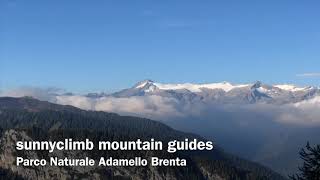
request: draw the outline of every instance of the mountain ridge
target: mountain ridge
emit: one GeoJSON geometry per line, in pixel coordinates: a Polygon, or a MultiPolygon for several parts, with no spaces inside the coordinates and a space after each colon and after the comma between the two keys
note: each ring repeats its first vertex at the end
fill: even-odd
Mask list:
{"type": "Polygon", "coordinates": [[[238,84],[232,83],[225,81],[213,83],[175,83],[177,84],[169,83],[161,83],[148,79],[135,83],[131,88],[121,90],[111,93],[104,93],[106,92],[98,93],[89,93],[85,95],[88,97],[93,97],[97,98],[99,97],[114,96],[116,97],[123,96],[124,92],[132,91],[126,96],[139,96],[149,94],[151,94],[156,91],[188,91],[191,93],[202,93],[208,90],[219,90],[223,91],[227,93],[233,90],[246,88],[247,89],[252,89],[254,88],[262,92],[273,91],[278,93],[281,92],[300,93],[314,90],[315,91],[319,91],[319,87],[313,86],[305,86],[303,87],[292,84],[275,84],[271,85],[258,81],[252,83],[238,84]]]}
{"type": "MultiPolygon", "coordinates": [[[[227,92],[234,88],[251,86],[252,87],[256,86],[260,86],[265,83],[260,82],[262,81],[257,81],[253,83],[240,84],[236,84],[225,81],[221,82],[211,83],[183,83],[171,84],[159,83],[149,79],[138,82],[132,87],[135,88],[144,88],[147,86],[153,85],[161,89],[173,90],[178,89],[187,89],[191,91],[195,89],[198,89],[195,91],[199,92],[199,89],[203,88],[212,89],[221,89],[227,92]]],[[[283,90],[292,91],[300,91],[305,90],[309,88],[315,88],[314,86],[310,86],[300,87],[296,85],[292,84],[275,84],[270,86],[276,87],[283,90]]]]}
{"type": "Polygon", "coordinates": [[[258,102],[269,103],[282,104],[295,103],[310,99],[320,95],[320,88],[313,86],[300,87],[290,84],[283,84],[271,85],[265,84],[260,81],[250,84],[234,84],[227,82],[216,83],[196,84],[189,83],[177,84],[167,84],[157,83],[151,80],[145,80],[135,84],[133,87],[109,94],[102,94],[95,96],[95,98],[108,97],[122,97],[145,96],[152,95],[177,98],[179,101],[180,97],[189,97],[187,98],[197,97],[208,102],[212,102],[219,101],[219,103],[260,103],[258,102]]]}
{"type": "MultiPolygon", "coordinates": [[[[320,92],[319,88],[310,86],[300,89],[295,86],[282,85],[282,89],[276,86],[280,85],[269,85],[259,81],[253,83],[247,86],[234,88],[228,91],[217,88],[211,89],[203,88],[199,91],[193,92],[185,88],[179,89],[159,89],[153,81],[148,80],[140,82],[129,88],[109,94],[105,93],[91,93],[86,95],[66,94],[59,94],[49,95],[50,102],[66,105],[71,105],[86,110],[92,110],[110,112],[114,112],[123,115],[129,115],[150,118],[163,122],[177,129],[190,132],[194,132],[210,138],[217,138],[220,144],[230,152],[265,165],[272,168],[279,164],[285,164],[273,169],[284,174],[294,173],[296,168],[292,163],[299,163],[295,160],[297,157],[296,152],[307,140],[317,142],[315,133],[320,123],[319,118],[320,96],[320,92]],[[278,152],[272,152],[272,146],[278,146],[278,152]],[[264,159],[258,158],[269,153],[271,155],[264,159]],[[289,140],[286,137],[295,137],[289,140]],[[273,142],[276,138],[278,143],[273,142]],[[243,147],[243,144],[249,145],[243,147]],[[240,151],[237,147],[241,147],[240,151]]],[[[221,85],[232,84],[223,81],[221,85]]],[[[39,100],[43,97],[39,95],[39,100]]]]}
{"type": "MultiPolygon", "coordinates": [[[[275,179],[284,180],[285,178],[260,165],[229,156],[218,148],[210,152],[194,152],[178,153],[177,156],[182,156],[189,159],[190,166],[183,168],[169,167],[171,168],[114,168],[110,167],[106,169],[100,168],[66,168],[48,167],[40,168],[36,167],[31,169],[12,166],[15,153],[28,158],[48,158],[50,155],[45,152],[17,152],[14,147],[14,143],[13,139],[19,138],[31,140],[43,139],[52,140],[57,140],[63,138],[73,138],[75,139],[88,138],[95,140],[104,139],[115,140],[120,139],[133,139],[137,138],[146,139],[153,137],[165,141],[172,138],[177,139],[182,139],[186,137],[202,139],[201,137],[191,134],[177,131],[159,122],[137,117],[121,116],[111,113],[82,110],[74,107],[57,105],[27,97],[23,98],[10,98],[0,98],[0,130],[1,134],[0,147],[0,172],[5,172],[7,178],[18,177],[24,179],[34,179],[39,178],[50,179],[54,177],[59,177],[59,179],[77,178],[104,179],[108,178],[129,179],[181,179],[228,179],[232,180],[237,179],[275,179]]],[[[70,157],[87,156],[94,158],[100,156],[109,156],[100,152],[85,152],[73,153],[64,151],[55,153],[57,156],[62,157],[66,156],[70,157]]],[[[115,156],[123,156],[125,157],[136,156],[135,152],[127,152],[124,154],[120,152],[107,152],[115,156]]],[[[148,152],[152,154],[167,157],[167,154],[148,152]]],[[[149,156],[141,152],[136,152],[145,158],[149,156]]]]}

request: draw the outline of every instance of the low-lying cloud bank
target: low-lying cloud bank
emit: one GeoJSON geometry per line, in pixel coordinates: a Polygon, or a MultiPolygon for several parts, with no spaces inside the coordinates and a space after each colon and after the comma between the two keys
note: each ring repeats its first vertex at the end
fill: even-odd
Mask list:
{"type": "Polygon", "coordinates": [[[0,96],[9,96],[14,97],[31,96],[38,99],[65,105],[71,105],[82,109],[112,112],[118,113],[124,115],[133,115],[163,121],[172,127],[184,131],[196,133],[205,137],[213,140],[227,151],[244,158],[258,162],[284,174],[295,172],[298,161],[297,151],[308,141],[312,143],[319,143],[320,111],[320,96],[311,99],[295,103],[281,105],[256,103],[252,104],[229,104],[212,102],[208,102],[200,100],[191,101],[185,99],[181,100],[171,97],[167,97],[155,95],[120,97],[107,96],[99,98],[93,98],[81,95],[62,94],[65,93],[59,89],[51,88],[47,89],[33,88],[22,88],[4,92],[0,92],[0,96]]]}
{"type": "Polygon", "coordinates": [[[20,88],[12,89],[4,91],[0,91],[0,97],[20,97],[29,96],[40,100],[52,102],[55,102],[55,97],[60,94],[64,92],[62,89],[56,88],[46,88],[28,87],[22,87],[20,88]]]}
{"type": "Polygon", "coordinates": [[[84,109],[89,110],[104,111],[111,112],[115,112],[120,114],[133,115],[137,115],[150,118],[156,117],[175,116],[183,116],[183,114],[177,110],[179,106],[179,102],[172,98],[168,98],[159,96],[149,96],[147,97],[137,96],[126,98],[105,97],[99,98],[91,98],[83,96],[57,96],[55,103],[66,105],[70,105],[84,109]]]}
{"type": "Polygon", "coordinates": [[[205,103],[201,101],[195,102],[182,102],[174,98],[155,95],[143,96],[121,97],[122,98],[109,96],[98,98],[92,98],[80,95],[61,95],[62,91],[61,89],[53,88],[48,88],[46,89],[26,87],[2,92],[0,92],[0,96],[20,97],[27,96],[31,96],[38,99],[64,105],[71,105],[82,109],[113,112],[125,115],[131,115],[140,116],[153,119],[163,120],[178,119],[192,117],[205,119],[210,113],[219,112],[231,113],[235,115],[238,113],[254,113],[259,120],[259,116],[264,117],[269,117],[271,121],[288,124],[302,125],[309,126],[320,125],[320,96],[293,104],[278,105],[268,104],[247,104],[243,105],[235,104],[225,104],[205,103]]]}

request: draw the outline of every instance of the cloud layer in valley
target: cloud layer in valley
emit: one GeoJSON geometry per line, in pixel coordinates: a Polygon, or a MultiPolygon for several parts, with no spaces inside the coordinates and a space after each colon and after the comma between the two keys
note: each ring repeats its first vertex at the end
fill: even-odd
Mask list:
{"type": "Polygon", "coordinates": [[[125,115],[132,115],[145,117],[153,119],[166,120],[188,117],[206,118],[206,116],[210,116],[210,112],[217,112],[212,109],[219,111],[221,113],[231,113],[235,114],[243,112],[257,114],[257,119],[260,116],[268,116],[271,121],[301,125],[320,125],[320,97],[316,97],[312,99],[306,100],[293,104],[278,105],[268,104],[250,104],[242,105],[224,104],[204,103],[200,101],[195,103],[190,103],[182,102],[174,98],[155,95],[143,96],[121,97],[115,97],[109,96],[97,98],[92,98],[81,95],[60,95],[63,91],[57,88],[49,88],[45,89],[37,88],[25,87],[16,89],[0,92],[0,96],[20,97],[25,96],[31,96],[38,99],[48,101],[59,104],[70,105],[87,110],[92,110],[113,112],[125,115]]]}
{"type": "Polygon", "coordinates": [[[294,172],[296,167],[292,165],[297,164],[297,151],[308,141],[315,143],[319,142],[320,110],[320,98],[319,96],[296,103],[286,104],[264,104],[260,103],[248,104],[228,104],[200,101],[178,100],[177,98],[153,95],[122,97],[106,96],[95,98],[82,95],[61,94],[61,90],[54,88],[45,89],[35,88],[21,88],[8,91],[0,92],[0,96],[9,96],[14,97],[31,96],[38,99],[48,101],[59,104],[70,105],[87,110],[93,110],[120,113],[122,115],[131,115],[153,119],[162,121],[174,128],[184,131],[198,134],[207,138],[212,139],[220,146],[227,151],[244,158],[258,162],[282,173],[294,172]]]}

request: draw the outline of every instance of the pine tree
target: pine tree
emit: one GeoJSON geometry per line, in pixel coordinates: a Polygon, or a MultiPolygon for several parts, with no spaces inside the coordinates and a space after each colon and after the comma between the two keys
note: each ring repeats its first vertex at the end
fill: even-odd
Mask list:
{"type": "Polygon", "coordinates": [[[302,167],[299,167],[299,173],[288,177],[293,180],[320,180],[320,145],[316,145],[315,147],[311,147],[309,143],[310,142],[308,142],[305,148],[301,149],[300,153],[299,153],[301,158],[304,162],[302,167]]]}

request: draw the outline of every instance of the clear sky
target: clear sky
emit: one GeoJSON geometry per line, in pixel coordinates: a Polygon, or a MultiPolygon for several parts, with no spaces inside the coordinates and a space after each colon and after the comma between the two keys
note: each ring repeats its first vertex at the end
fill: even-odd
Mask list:
{"type": "Polygon", "coordinates": [[[77,92],[98,91],[112,91],[131,86],[136,82],[145,79],[150,79],[161,82],[196,82],[203,83],[207,82],[228,81],[236,83],[251,82],[258,80],[268,83],[290,83],[320,86],[320,1],[284,0],[253,1],[237,0],[191,0],[96,0],[92,1],[86,0],[0,0],[0,85],[2,89],[23,86],[50,87],[58,87],[77,92]]]}

